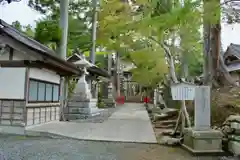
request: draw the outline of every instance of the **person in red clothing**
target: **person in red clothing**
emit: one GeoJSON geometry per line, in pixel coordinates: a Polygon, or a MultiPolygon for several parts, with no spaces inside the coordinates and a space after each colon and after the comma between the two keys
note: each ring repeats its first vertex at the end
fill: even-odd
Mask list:
{"type": "Polygon", "coordinates": [[[150,103],[149,102],[149,97],[148,99],[146,88],[143,93],[143,100],[144,104],[150,103]]]}
{"type": "Polygon", "coordinates": [[[146,95],[146,97],[144,97],[144,103],[149,103],[149,99],[146,95]]]}

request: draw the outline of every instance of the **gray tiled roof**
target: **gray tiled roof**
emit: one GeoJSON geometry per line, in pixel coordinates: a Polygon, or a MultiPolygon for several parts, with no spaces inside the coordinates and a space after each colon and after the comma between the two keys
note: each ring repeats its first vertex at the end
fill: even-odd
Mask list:
{"type": "Polygon", "coordinates": [[[5,32],[7,34],[13,38],[24,44],[33,48],[37,50],[48,54],[52,54],[52,55],[57,57],[57,56],[53,54],[57,54],[55,52],[44,45],[31,38],[30,38],[26,35],[22,33],[13,27],[2,20],[0,18],[0,25],[2,26],[1,31],[5,32]]]}
{"type": "Polygon", "coordinates": [[[227,50],[225,53],[226,55],[226,52],[230,55],[233,55],[240,59],[240,45],[231,43],[228,47],[227,50]]]}
{"type": "MultiPolygon", "coordinates": [[[[110,76],[107,71],[98,67],[94,65],[92,66],[87,68],[88,72],[93,73],[91,74],[96,74],[96,75],[104,77],[109,78],[110,76]]],[[[77,53],[73,53],[73,55],[69,57],[68,58],[67,60],[74,63],[75,62],[82,59],[83,57],[83,56],[77,53]]]]}
{"type": "Polygon", "coordinates": [[[59,57],[57,55],[54,51],[42,44],[24,34],[19,31],[4,21],[0,19],[0,34],[2,34],[6,35],[10,37],[14,40],[26,46],[31,50],[32,50],[41,56],[43,56],[52,60],[58,63],[62,66],[71,68],[71,71],[69,70],[71,72],[75,72],[76,73],[81,72],[74,64],[70,63],[59,57]]]}

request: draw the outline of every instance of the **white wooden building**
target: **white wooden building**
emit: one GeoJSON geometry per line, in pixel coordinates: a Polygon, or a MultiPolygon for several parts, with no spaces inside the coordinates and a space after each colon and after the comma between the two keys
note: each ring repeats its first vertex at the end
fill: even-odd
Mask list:
{"type": "Polygon", "coordinates": [[[0,98],[0,132],[17,133],[24,133],[25,127],[45,123],[51,121],[59,120],[60,98],[60,80],[61,76],[81,75],[82,71],[73,64],[57,57],[55,52],[34,40],[21,33],[0,19],[0,98]]]}

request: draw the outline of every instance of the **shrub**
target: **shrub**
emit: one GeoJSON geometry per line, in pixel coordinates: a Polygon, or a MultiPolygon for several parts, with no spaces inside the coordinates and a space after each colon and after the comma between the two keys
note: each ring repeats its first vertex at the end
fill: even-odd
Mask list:
{"type": "Polygon", "coordinates": [[[104,102],[99,102],[98,104],[98,108],[105,108],[105,106],[104,102]]]}

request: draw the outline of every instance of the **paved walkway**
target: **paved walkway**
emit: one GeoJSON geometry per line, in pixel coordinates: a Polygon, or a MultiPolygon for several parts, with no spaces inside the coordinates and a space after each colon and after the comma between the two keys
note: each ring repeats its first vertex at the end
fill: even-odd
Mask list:
{"type": "Polygon", "coordinates": [[[28,131],[34,131],[46,133],[50,133],[68,137],[86,140],[93,140],[112,141],[129,142],[152,143],[157,143],[156,138],[147,112],[144,107],[140,104],[129,103],[122,106],[118,106],[119,108],[116,112],[111,115],[108,120],[107,120],[102,123],[87,123],[65,122],[53,122],[33,127],[29,128],[28,127],[28,131]]]}

